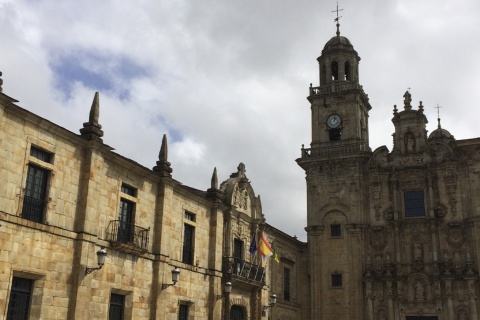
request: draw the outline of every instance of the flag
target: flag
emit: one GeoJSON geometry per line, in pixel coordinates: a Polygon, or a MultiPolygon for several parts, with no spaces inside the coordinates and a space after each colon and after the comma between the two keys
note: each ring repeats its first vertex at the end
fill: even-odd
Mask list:
{"type": "Polygon", "coordinates": [[[262,234],[259,241],[258,250],[259,252],[264,258],[269,257],[273,255],[273,251],[270,245],[266,239],[265,235],[262,232],[262,234]]]}
{"type": "Polygon", "coordinates": [[[251,255],[251,256],[255,255],[255,253],[257,250],[256,235],[254,234],[253,236],[249,250],[249,251],[251,255]]]}
{"type": "Polygon", "coordinates": [[[275,249],[274,245],[273,241],[271,247],[272,247],[273,255],[274,260],[278,263],[280,262],[279,259],[279,257],[275,249]]]}

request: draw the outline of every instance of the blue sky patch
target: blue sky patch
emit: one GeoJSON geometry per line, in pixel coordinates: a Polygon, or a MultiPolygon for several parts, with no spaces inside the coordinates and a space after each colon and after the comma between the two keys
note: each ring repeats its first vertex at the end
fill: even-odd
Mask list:
{"type": "Polygon", "coordinates": [[[126,56],[104,55],[96,53],[81,51],[79,52],[70,52],[59,55],[50,64],[55,76],[55,87],[63,93],[66,98],[70,98],[73,86],[76,82],[80,82],[85,86],[95,91],[104,92],[108,91],[113,92],[121,99],[128,99],[131,79],[148,75],[147,70],[126,56]]]}

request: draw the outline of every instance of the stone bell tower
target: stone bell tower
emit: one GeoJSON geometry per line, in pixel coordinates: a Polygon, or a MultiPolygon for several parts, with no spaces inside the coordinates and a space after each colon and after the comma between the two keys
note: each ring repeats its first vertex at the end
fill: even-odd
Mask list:
{"type": "Polygon", "coordinates": [[[368,191],[365,182],[369,178],[365,171],[371,152],[368,135],[368,113],[371,108],[368,98],[359,82],[359,66],[360,58],[349,39],[340,35],[337,7],[336,34],[325,45],[318,60],[320,85],[316,87],[310,85],[308,100],[311,105],[312,140],[309,148],[302,147],[302,156],[295,161],[306,171],[307,195],[307,231],[309,247],[311,314],[310,319],[363,319],[362,276],[361,266],[363,251],[363,228],[368,222],[368,191]]]}

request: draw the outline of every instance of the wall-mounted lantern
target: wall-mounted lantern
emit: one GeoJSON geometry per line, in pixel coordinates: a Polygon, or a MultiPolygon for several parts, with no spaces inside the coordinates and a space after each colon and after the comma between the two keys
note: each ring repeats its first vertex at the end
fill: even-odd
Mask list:
{"type": "Polygon", "coordinates": [[[105,263],[106,255],[107,257],[107,252],[105,248],[104,247],[100,247],[102,248],[96,253],[97,255],[97,259],[98,267],[86,267],[85,272],[85,276],[93,272],[93,271],[101,269],[105,263]]]}
{"type": "Polygon", "coordinates": [[[171,286],[173,286],[177,283],[179,279],[180,271],[178,268],[176,268],[171,271],[172,275],[172,282],[174,283],[168,284],[162,284],[162,290],[163,290],[171,286]]]}

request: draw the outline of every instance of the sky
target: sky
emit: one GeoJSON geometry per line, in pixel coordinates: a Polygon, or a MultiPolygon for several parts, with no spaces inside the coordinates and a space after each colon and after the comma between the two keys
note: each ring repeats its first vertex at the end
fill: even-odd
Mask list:
{"type": "MultiPolygon", "coordinates": [[[[261,196],[263,213],[268,223],[288,234],[306,241],[306,196],[305,173],[296,163],[302,144],[308,147],[311,141],[310,105],[306,99],[310,83],[319,86],[318,58],[326,42],[335,35],[336,0],[201,0],[139,0],[135,1],[109,0],[0,0],[0,69],[3,73],[3,92],[20,101],[18,105],[77,134],[87,119],[95,91],[100,92],[100,122],[105,134],[102,140],[120,154],[150,168],[155,167],[163,134],[167,134],[173,178],[188,186],[202,190],[209,189],[213,168],[217,168],[219,182],[226,180],[242,161],[256,194],[261,196]]],[[[339,2],[341,35],[349,39],[360,56],[359,79],[369,97],[371,106],[369,122],[371,150],[385,145],[391,150],[394,127],[391,121],[394,104],[402,108],[404,92],[410,87],[413,107],[423,102],[430,132],[437,128],[437,106],[439,106],[442,127],[459,139],[480,137],[480,65],[480,1],[422,0],[347,0],[339,2]]]]}

